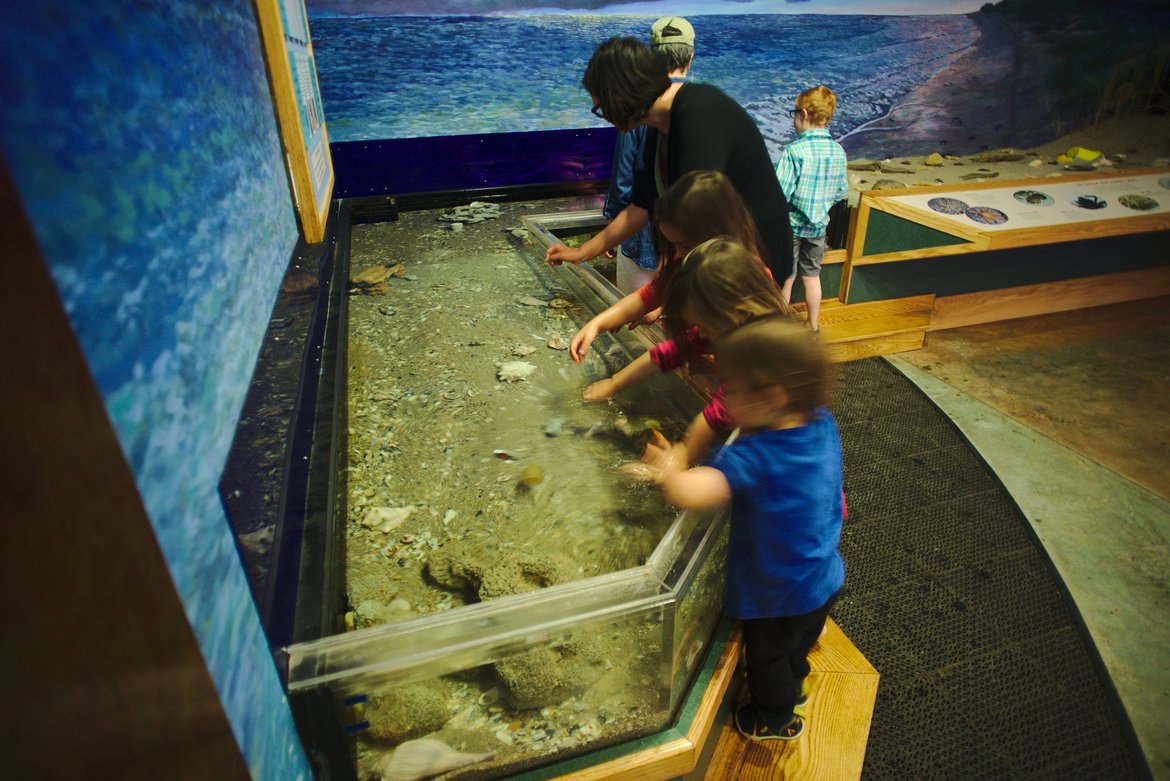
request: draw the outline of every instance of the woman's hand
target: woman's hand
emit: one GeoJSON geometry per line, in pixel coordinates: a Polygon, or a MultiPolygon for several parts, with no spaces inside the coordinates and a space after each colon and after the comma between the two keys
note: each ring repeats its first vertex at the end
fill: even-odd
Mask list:
{"type": "Polygon", "coordinates": [[[578,264],[587,259],[580,249],[575,249],[561,243],[551,245],[546,251],[545,260],[550,265],[560,265],[566,262],[574,264],[578,264]]]}

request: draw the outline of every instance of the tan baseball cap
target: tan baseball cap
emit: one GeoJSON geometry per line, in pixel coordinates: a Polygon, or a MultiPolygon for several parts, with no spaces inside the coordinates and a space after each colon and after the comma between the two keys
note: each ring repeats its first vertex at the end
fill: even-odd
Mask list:
{"type": "Polygon", "coordinates": [[[683,44],[694,47],[695,35],[693,27],[685,18],[673,16],[671,17],[663,17],[655,21],[651,28],[650,42],[652,48],[667,44],[683,44]]]}

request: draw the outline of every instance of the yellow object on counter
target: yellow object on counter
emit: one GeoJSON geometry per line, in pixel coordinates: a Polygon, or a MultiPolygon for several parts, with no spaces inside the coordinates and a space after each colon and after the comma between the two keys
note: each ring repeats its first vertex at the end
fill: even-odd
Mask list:
{"type": "Polygon", "coordinates": [[[1067,156],[1073,160],[1090,163],[1098,159],[1103,154],[1099,151],[1081,147],[1072,147],[1067,151],[1067,156]]]}

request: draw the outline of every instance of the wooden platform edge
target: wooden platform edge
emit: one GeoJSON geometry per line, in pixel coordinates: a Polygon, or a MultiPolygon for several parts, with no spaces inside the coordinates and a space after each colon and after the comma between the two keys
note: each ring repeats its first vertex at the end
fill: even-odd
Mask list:
{"type": "Polygon", "coordinates": [[[934,331],[1092,307],[1161,296],[1170,295],[1170,265],[1154,268],[951,296],[940,297],[935,300],[928,330],[934,331]]]}
{"type": "Polygon", "coordinates": [[[795,741],[758,743],[744,739],[737,733],[728,713],[722,726],[718,745],[703,777],[704,781],[722,781],[733,778],[754,781],[783,781],[787,779],[806,781],[850,781],[861,776],[880,675],[831,619],[826,634],[810,655],[811,683],[804,735],[795,741]]]}
{"type": "Polygon", "coordinates": [[[922,347],[935,302],[933,293],[902,298],[852,304],[836,304],[822,309],[820,320],[821,331],[831,360],[841,362],[915,350],[922,347]]]}
{"type": "Polygon", "coordinates": [[[663,781],[681,776],[695,769],[703,747],[715,722],[720,707],[730,688],[742,648],[742,629],[737,623],[724,645],[703,695],[685,735],[639,752],[604,762],[558,777],[563,781],[663,781]]]}
{"type": "Polygon", "coordinates": [[[852,341],[833,343],[827,345],[830,360],[839,363],[917,350],[924,346],[926,331],[923,329],[916,331],[852,341]]]}
{"type": "Polygon", "coordinates": [[[880,675],[830,618],[825,635],[809,656],[813,687],[809,703],[808,737],[780,746],[753,743],[740,737],[730,722],[726,703],[743,695],[735,674],[742,647],[742,631],[737,624],[723,647],[705,691],[685,734],[653,747],[560,776],[561,781],[665,781],[682,777],[718,780],[738,777],[738,768],[746,755],[754,766],[762,761],[777,770],[778,775],[752,776],[760,778],[803,778],[841,781],[860,777],[880,675]],[[707,767],[698,767],[705,746],[712,740],[717,741],[707,767]]]}

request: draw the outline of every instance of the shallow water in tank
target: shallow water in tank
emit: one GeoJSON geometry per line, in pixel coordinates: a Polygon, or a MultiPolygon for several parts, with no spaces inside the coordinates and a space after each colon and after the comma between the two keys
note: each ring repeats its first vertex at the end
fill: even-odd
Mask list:
{"type": "MultiPolygon", "coordinates": [[[[619,475],[617,466],[636,460],[652,428],[677,439],[702,403],[675,375],[657,377],[606,403],[584,403],[580,393],[588,383],[613,373],[638,349],[628,333],[600,336],[583,365],[574,365],[564,347],[599,303],[542,262],[517,230],[521,214],[569,207],[564,200],[504,205],[499,217],[453,229],[441,210],[404,213],[397,222],[355,226],[351,238],[351,279],[389,265],[396,270],[378,287],[354,290],[349,300],[348,358],[347,591],[355,628],[393,622],[644,564],[677,514],[655,490],[619,475]]],[[[718,615],[721,579],[709,572],[682,604],[673,637],[664,642],[659,614],[603,630],[572,634],[551,645],[463,673],[400,685],[373,694],[359,715],[371,724],[358,738],[359,769],[375,778],[391,747],[426,734],[472,756],[495,752],[494,757],[443,777],[492,777],[491,767],[514,769],[664,727],[672,670],[693,668],[718,615]]]]}

